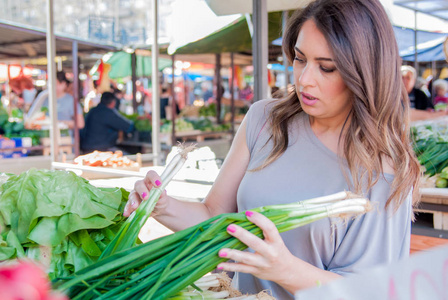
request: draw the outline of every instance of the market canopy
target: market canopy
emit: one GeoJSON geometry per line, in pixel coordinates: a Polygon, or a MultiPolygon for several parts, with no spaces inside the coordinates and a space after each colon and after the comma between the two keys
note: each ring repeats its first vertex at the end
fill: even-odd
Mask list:
{"type": "MultiPolygon", "coordinates": [[[[108,53],[103,57],[102,61],[110,65],[111,67],[110,71],[108,72],[108,76],[113,79],[127,77],[132,75],[132,53],[124,51],[120,51],[118,52],[114,52],[108,53]]],[[[138,77],[151,76],[152,72],[152,57],[146,54],[142,51],[136,51],[136,74],[138,77]]],[[[171,59],[162,58],[158,58],[158,66],[159,70],[163,70],[163,69],[172,65],[171,59]]],[[[92,74],[96,73],[101,62],[100,60],[91,70],[90,73],[92,74]]]]}
{"type": "MultiPolygon", "coordinates": [[[[438,39],[422,43],[417,45],[417,61],[420,62],[442,61],[446,61],[447,58],[444,51],[444,44],[446,40],[446,36],[438,39]]],[[[404,61],[415,61],[415,47],[413,46],[408,49],[400,51],[400,55],[404,61]]]]}
{"type": "MultiPolygon", "coordinates": [[[[448,33],[430,32],[417,30],[417,60],[420,62],[445,61],[446,57],[444,53],[444,43],[448,35],[448,33]]],[[[412,29],[394,26],[395,35],[399,49],[400,55],[404,61],[415,61],[415,43],[414,38],[416,32],[412,29]]]]}
{"type": "MultiPolygon", "coordinates": [[[[46,57],[47,50],[46,47],[46,31],[21,24],[16,24],[12,22],[1,20],[0,25],[0,61],[19,61],[32,58],[46,57]]],[[[103,53],[116,50],[115,45],[101,45],[77,38],[58,34],[55,36],[56,44],[56,55],[72,55],[73,42],[77,42],[78,46],[78,52],[90,54],[95,53],[103,53]]]]}
{"type": "MultiPolygon", "coordinates": [[[[252,52],[252,39],[247,20],[245,16],[241,16],[232,23],[203,38],[176,49],[169,54],[192,54],[238,52],[252,52]]],[[[273,12],[268,14],[268,42],[270,43],[282,34],[282,12],[273,12]]]]}

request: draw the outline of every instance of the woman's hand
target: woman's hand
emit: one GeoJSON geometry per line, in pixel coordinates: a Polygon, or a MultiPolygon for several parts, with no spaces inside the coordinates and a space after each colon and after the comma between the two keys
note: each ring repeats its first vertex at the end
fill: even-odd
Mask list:
{"type": "Polygon", "coordinates": [[[259,227],[263,232],[264,240],[257,237],[241,227],[233,224],[229,225],[227,229],[228,233],[237,238],[242,242],[256,252],[250,252],[224,248],[219,251],[219,256],[227,258],[237,262],[226,262],[220,263],[216,268],[227,271],[249,273],[259,278],[276,282],[280,284],[283,281],[289,281],[284,277],[290,275],[289,269],[292,261],[297,260],[286,247],[274,223],[260,213],[248,211],[246,213],[249,220],[259,227]]]}
{"type": "MultiPolygon", "coordinates": [[[[134,190],[130,194],[126,205],[124,211],[123,215],[126,217],[130,216],[132,212],[136,210],[140,204],[142,200],[148,200],[150,190],[154,187],[157,187],[161,185],[161,178],[156,172],[151,170],[146,174],[145,178],[136,182],[134,186],[134,190]]],[[[156,215],[161,208],[166,207],[167,201],[167,194],[165,189],[161,195],[159,200],[156,205],[152,214],[152,215],[156,215]]]]}

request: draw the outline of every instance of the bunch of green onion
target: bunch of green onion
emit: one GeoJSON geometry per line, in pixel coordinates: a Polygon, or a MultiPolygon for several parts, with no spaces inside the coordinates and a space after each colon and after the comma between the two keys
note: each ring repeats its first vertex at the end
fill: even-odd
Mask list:
{"type": "Polygon", "coordinates": [[[136,245],[139,232],[149,217],[162,193],[168,184],[176,174],[177,174],[184,164],[187,158],[187,154],[194,149],[194,146],[188,146],[180,150],[167,165],[161,176],[162,183],[159,187],[155,187],[150,190],[148,199],[142,202],[140,206],[129,217],[124,223],[117,234],[114,239],[101,254],[100,259],[107,257],[119,251],[130,248],[136,245]]]}
{"type": "MultiPolygon", "coordinates": [[[[244,212],[219,215],[186,229],[116,253],[101,260],[77,273],[72,278],[62,278],[54,283],[56,289],[67,292],[71,299],[167,299],[175,296],[181,291],[209,272],[215,269],[218,264],[226,260],[218,256],[218,251],[223,248],[230,248],[243,250],[248,247],[225,231],[230,224],[237,224],[257,236],[263,238],[261,229],[248,220],[244,212]]],[[[368,200],[363,198],[357,198],[352,194],[344,192],[289,204],[268,206],[252,209],[267,217],[276,225],[278,230],[282,232],[329,217],[344,217],[362,214],[370,210],[370,204],[368,200]]]]}

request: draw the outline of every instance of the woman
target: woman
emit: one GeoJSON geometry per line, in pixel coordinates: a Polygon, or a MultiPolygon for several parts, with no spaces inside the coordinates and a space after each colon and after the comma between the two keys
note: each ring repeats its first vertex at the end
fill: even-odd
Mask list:
{"type": "MultiPolygon", "coordinates": [[[[180,230],[221,213],[242,211],[269,204],[287,203],[333,193],[349,189],[370,199],[378,209],[350,221],[327,219],[280,234],[269,220],[254,212],[247,212],[247,217],[264,231],[264,240],[257,238],[236,225],[229,225],[228,232],[249,246],[253,250],[244,252],[221,248],[219,255],[234,261],[218,264],[218,269],[236,272],[234,280],[243,293],[255,293],[268,288],[277,299],[292,299],[295,291],[331,281],[347,274],[404,258],[409,254],[413,198],[417,199],[419,166],[410,146],[409,133],[407,95],[401,79],[400,61],[392,27],[383,8],[378,0],[318,0],[292,16],[285,32],[283,46],[294,68],[295,90],[284,99],[258,101],[251,108],[241,126],[214,185],[203,203],[190,203],[180,202],[164,194],[156,207],[156,219],[174,230],[180,230]]],[[[128,202],[125,215],[129,215],[147,195],[151,187],[160,185],[160,176],[150,171],[144,180],[137,182],[128,202]]]]}

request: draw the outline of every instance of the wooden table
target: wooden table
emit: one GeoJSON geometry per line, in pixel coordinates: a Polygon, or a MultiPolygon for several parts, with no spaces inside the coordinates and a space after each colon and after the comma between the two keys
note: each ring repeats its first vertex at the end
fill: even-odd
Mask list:
{"type": "Polygon", "coordinates": [[[426,251],[434,247],[445,245],[448,245],[448,239],[444,239],[440,238],[432,237],[425,236],[412,234],[411,237],[411,242],[410,253],[412,254],[416,252],[422,251],[426,251]]]}

